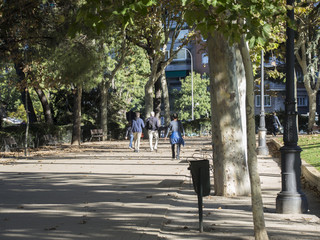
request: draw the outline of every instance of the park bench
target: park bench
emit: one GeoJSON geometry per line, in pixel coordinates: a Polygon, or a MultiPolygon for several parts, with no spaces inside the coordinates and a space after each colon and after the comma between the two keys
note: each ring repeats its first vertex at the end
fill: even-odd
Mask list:
{"type": "Polygon", "coordinates": [[[103,141],[104,133],[103,135],[103,130],[101,129],[92,129],[90,130],[91,136],[89,140],[90,141],[94,138],[98,138],[100,142],[102,139],[103,141]]]}
{"type": "Polygon", "coordinates": [[[19,156],[19,152],[24,148],[20,148],[17,143],[14,137],[10,136],[11,137],[7,137],[3,138],[3,145],[1,149],[1,151],[6,152],[17,152],[18,154],[18,158],[19,156]]]}
{"type": "Polygon", "coordinates": [[[43,140],[44,140],[43,144],[47,146],[56,146],[58,143],[57,138],[54,136],[50,134],[45,134],[47,135],[43,135],[43,140]]]}
{"type": "Polygon", "coordinates": [[[313,125],[312,129],[312,133],[319,133],[320,127],[317,125],[313,125]]]}

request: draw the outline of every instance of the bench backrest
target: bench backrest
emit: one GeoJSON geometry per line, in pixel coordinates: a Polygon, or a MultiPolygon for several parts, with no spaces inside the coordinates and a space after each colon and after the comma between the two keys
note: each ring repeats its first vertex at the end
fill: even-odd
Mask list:
{"type": "Polygon", "coordinates": [[[92,135],[102,135],[103,133],[102,129],[92,129],[90,130],[91,134],[92,135]]]}
{"type": "Polygon", "coordinates": [[[5,144],[9,146],[10,147],[17,147],[17,144],[14,138],[12,137],[8,137],[4,138],[4,140],[5,144]]]}

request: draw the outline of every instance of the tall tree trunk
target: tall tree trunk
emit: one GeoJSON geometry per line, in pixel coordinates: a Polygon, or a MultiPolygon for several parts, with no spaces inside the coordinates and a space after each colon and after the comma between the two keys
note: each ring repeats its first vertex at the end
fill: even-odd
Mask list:
{"type": "MultiPolygon", "coordinates": [[[[21,91],[21,98],[22,102],[24,105],[29,117],[29,122],[32,123],[37,122],[37,120],[36,115],[34,110],[32,101],[28,90],[26,88],[21,91]],[[27,93],[27,97],[26,95],[27,93]]],[[[15,63],[15,68],[16,72],[19,77],[19,81],[22,82],[24,79],[25,81],[25,74],[23,71],[23,64],[21,63],[15,63]]]]}
{"type": "Polygon", "coordinates": [[[101,93],[100,108],[101,106],[100,113],[100,126],[102,130],[104,135],[103,140],[107,140],[108,132],[108,128],[107,124],[108,120],[108,111],[107,109],[108,105],[107,100],[108,102],[108,93],[109,83],[105,80],[104,79],[101,83],[101,87],[100,89],[101,93]]]}
{"type": "Polygon", "coordinates": [[[317,95],[317,91],[311,91],[313,92],[308,92],[309,102],[309,110],[308,129],[308,133],[310,133],[312,132],[312,128],[315,124],[316,108],[317,104],[316,103],[317,95]]]}
{"type": "Polygon", "coordinates": [[[165,125],[168,126],[170,122],[170,103],[168,87],[166,79],[165,73],[163,73],[161,79],[162,94],[164,102],[164,113],[165,125]]]}
{"type": "Polygon", "coordinates": [[[73,116],[73,125],[72,140],[71,144],[74,145],[80,145],[81,141],[81,108],[82,90],[82,86],[80,85],[76,87],[74,95],[74,99],[73,116]]]}
{"type": "MultiPolygon", "coordinates": [[[[245,150],[245,158],[246,164],[248,164],[247,151],[247,126],[246,105],[246,78],[244,64],[243,59],[241,54],[241,50],[239,46],[239,44],[237,44],[236,51],[236,65],[239,94],[240,114],[241,119],[242,133],[243,131],[242,139],[243,147],[245,150]]],[[[247,168],[248,170],[248,165],[247,168]]]]}
{"type": "MultiPolygon", "coordinates": [[[[312,133],[312,128],[315,123],[316,104],[317,92],[319,91],[320,87],[320,77],[316,77],[319,79],[313,79],[313,75],[312,77],[308,72],[308,62],[311,64],[313,60],[313,56],[309,48],[309,53],[307,54],[306,44],[305,40],[300,40],[303,42],[300,46],[300,51],[296,51],[295,55],[304,75],[304,85],[306,89],[308,95],[309,101],[309,107],[308,128],[308,133],[312,133]]],[[[302,37],[303,39],[303,36],[299,36],[302,37]]]]}
{"type": "Polygon", "coordinates": [[[45,122],[49,124],[53,124],[52,112],[51,111],[49,103],[45,94],[42,89],[36,88],[36,87],[34,88],[37,94],[42,105],[43,110],[45,118],[45,122]]]}
{"type": "Polygon", "coordinates": [[[254,82],[253,71],[248,47],[246,42],[244,36],[242,36],[240,48],[245,69],[246,77],[246,93],[247,127],[247,145],[248,161],[249,171],[251,186],[251,191],[252,207],[254,228],[255,240],[268,240],[268,235],[266,230],[263,209],[262,195],[261,188],[260,179],[258,171],[258,165],[256,151],[255,119],[254,114],[254,82]]]}
{"type": "Polygon", "coordinates": [[[158,117],[159,119],[161,112],[161,99],[162,95],[161,86],[161,80],[162,74],[158,79],[155,84],[155,93],[154,106],[154,110],[156,117],[158,117]]]}
{"type": "Polygon", "coordinates": [[[150,116],[151,111],[153,111],[153,93],[154,93],[153,89],[154,85],[153,76],[151,75],[148,81],[145,86],[145,117],[150,116]]]}
{"type": "Polygon", "coordinates": [[[208,46],[210,71],[210,85],[212,121],[212,137],[214,148],[213,152],[214,180],[215,194],[229,197],[243,195],[248,195],[250,192],[250,188],[245,149],[244,150],[242,137],[244,133],[242,130],[239,92],[239,88],[237,79],[235,47],[228,45],[228,41],[220,33],[216,32],[214,36],[209,35],[207,42],[208,46]]]}

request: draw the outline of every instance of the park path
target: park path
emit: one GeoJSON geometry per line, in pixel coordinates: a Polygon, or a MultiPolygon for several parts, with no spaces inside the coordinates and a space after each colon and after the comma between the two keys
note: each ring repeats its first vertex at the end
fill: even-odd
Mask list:
{"type": "MultiPolygon", "coordinates": [[[[8,158],[1,159],[0,186],[0,240],[86,239],[91,240],[108,239],[117,240],[128,239],[132,240],[175,239],[253,239],[253,229],[250,197],[230,198],[211,196],[204,198],[204,233],[198,233],[197,198],[191,185],[187,159],[192,159],[192,155],[199,157],[206,153],[210,154],[210,139],[204,138],[186,139],[186,145],[182,150],[182,159],[172,161],[169,143],[161,140],[158,152],[149,152],[147,140],[143,140],[141,150],[138,154],[127,148],[128,141],[113,141],[85,143],[78,149],[69,148],[57,149],[48,153],[38,152],[27,158],[12,159],[8,158]]],[[[271,239],[319,239],[320,234],[319,223],[319,200],[312,197],[312,210],[309,214],[291,215],[275,214],[275,198],[280,189],[280,170],[272,157],[259,158],[259,163],[264,199],[266,222],[271,239]]]]}

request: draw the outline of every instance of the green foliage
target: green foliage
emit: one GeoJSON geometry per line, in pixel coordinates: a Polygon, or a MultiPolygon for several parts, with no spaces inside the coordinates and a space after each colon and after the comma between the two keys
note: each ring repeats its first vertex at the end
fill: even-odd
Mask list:
{"type": "MultiPolygon", "coordinates": [[[[208,117],[211,111],[210,102],[209,80],[205,75],[201,76],[200,74],[196,73],[193,77],[193,85],[194,107],[194,118],[199,119],[203,117],[208,117]]],[[[175,91],[173,95],[176,95],[175,102],[174,106],[176,107],[175,111],[179,113],[180,120],[186,120],[191,119],[192,115],[192,111],[191,104],[192,106],[191,91],[192,87],[191,82],[191,77],[189,74],[181,83],[181,91],[175,91]]]]}
{"type": "Polygon", "coordinates": [[[188,7],[188,11],[186,14],[186,18],[190,26],[197,24],[197,29],[200,30],[202,35],[206,37],[209,33],[214,34],[214,31],[218,31],[222,33],[232,42],[239,42],[241,36],[245,34],[251,47],[258,45],[263,46],[269,41],[272,36],[273,27],[279,25],[279,22],[284,21],[285,12],[286,10],[284,1],[280,0],[274,1],[270,0],[266,1],[258,1],[254,0],[246,1],[237,1],[231,0],[223,1],[201,0],[183,0],[183,4],[188,7]]]}
{"type": "Polygon", "coordinates": [[[138,110],[142,112],[142,108],[144,104],[144,86],[147,80],[150,73],[150,66],[145,51],[140,48],[136,47],[130,47],[128,50],[128,54],[125,59],[124,68],[119,69],[115,77],[114,86],[110,88],[109,94],[108,105],[109,123],[113,130],[118,133],[121,132],[121,129],[124,129],[127,122],[126,121],[125,113],[131,110],[138,110]]]}
{"type": "Polygon", "coordinates": [[[67,84],[80,84],[84,86],[84,88],[88,88],[92,87],[96,79],[95,76],[96,70],[100,70],[99,67],[99,58],[96,53],[96,47],[93,41],[83,41],[79,35],[79,39],[69,40],[62,42],[56,49],[54,55],[52,55],[52,64],[49,68],[51,71],[56,73],[56,79],[60,79],[60,83],[67,84]]]}
{"type": "Polygon", "coordinates": [[[183,126],[185,130],[186,135],[189,136],[197,136],[202,135],[202,136],[211,134],[211,119],[209,118],[204,118],[200,119],[197,119],[193,121],[183,121],[183,126]]]}
{"type": "Polygon", "coordinates": [[[14,68],[10,65],[3,65],[2,67],[1,65],[0,82],[0,101],[5,110],[9,112],[15,112],[18,107],[21,103],[20,98],[21,96],[15,84],[17,77],[14,68]]]}

